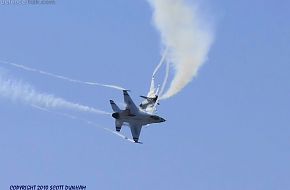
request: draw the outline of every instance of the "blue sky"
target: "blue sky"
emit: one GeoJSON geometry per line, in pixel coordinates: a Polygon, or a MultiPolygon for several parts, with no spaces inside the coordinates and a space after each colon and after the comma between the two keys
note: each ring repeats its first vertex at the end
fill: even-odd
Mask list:
{"type": "MultiPolygon", "coordinates": [[[[158,113],[168,121],[159,125],[154,125],[142,130],[141,139],[143,145],[131,144],[99,128],[55,114],[40,111],[27,105],[0,98],[1,125],[0,130],[0,180],[0,189],[8,189],[11,184],[33,184],[40,185],[51,184],[86,185],[88,189],[189,189],[212,190],[255,190],[290,189],[290,153],[289,149],[290,143],[290,74],[290,48],[289,1],[230,1],[226,0],[212,1],[208,0],[204,6],[214,19],[216,26],[215,41],[210,51],[208,60],[201,69],[198,76],[179,94],[161,103],[158,113]]],[[[82,80],[119,84],[132,90],[131,95],[136,102],[140,101],[138,96],[147,93],[151,74],[160,57],[160,42],[159,35],[152,24],[150,7],[146,1],[116,0],[61,1],[57,0],[55,5],[0,5],[1,27],[0,59],[13,62],[82,80]]],[[[105,88],[79,85],[20,70],[7,66],[0,67],[16,79],[22,80],[34,86],[39,91],[49,93],[68,100],[110,111],[109,99],[114,99],[118,102],[122,102],[122,94],[118,91],[105,88]]],[[[87,118],[102,126],[114,129],[114,120],[108,116],[77,113],[75,115],[87,118]]],[[[130,135],[129,128],[124,128],[124,133],[130,135]]]]}

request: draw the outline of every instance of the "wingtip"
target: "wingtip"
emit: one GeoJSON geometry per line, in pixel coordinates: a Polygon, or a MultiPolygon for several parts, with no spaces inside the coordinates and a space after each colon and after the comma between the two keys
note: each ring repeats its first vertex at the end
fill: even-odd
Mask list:
{"type": "Polygon", "coordinates": [[[123,90],[124,95],[125,94],[129,94],[127,93],[130,92],[130,90],[123,90]]]}

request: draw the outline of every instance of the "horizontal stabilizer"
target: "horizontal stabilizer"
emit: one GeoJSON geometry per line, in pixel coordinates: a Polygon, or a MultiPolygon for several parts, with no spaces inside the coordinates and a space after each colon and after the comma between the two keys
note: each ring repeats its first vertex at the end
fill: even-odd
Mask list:
{"type": "Polygon", "coordinates": [[[141,98],[148,99],[148,97],[144,96],[140,96],[141,98]]]}
{"type": "Polygon", "coordinates": [[[110,103],[112,108],[114,112],[120,112],[121,111],[119,107],[117,106],[113,100],[110,100],[110,103]]]}
{"type": "Polygon", "coordinates": [[[140,96],[140,97],[145,99],[149,101],[155,101],[159,98],[158,97],[156,94],[155,97],[154,97],[140,96]]]}
{"type": "Polygon", "coordinates": [[[119,120],[116,119],[115,121],[116,131],[119,132],[120,132],[121,128],[123,124],[123,122],[119,120]]]}

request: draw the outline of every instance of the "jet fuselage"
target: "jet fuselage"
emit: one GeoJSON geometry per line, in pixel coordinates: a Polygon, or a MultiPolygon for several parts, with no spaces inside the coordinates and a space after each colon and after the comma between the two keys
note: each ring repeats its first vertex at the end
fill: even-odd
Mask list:
{"type": "Polygon", "coordinates": [[[157,116],[158,115],[153,115],[141,112],[141,111],[137,114],[131,114],[128,110],[124,110],[120,112],[116,112],[112,114],[112,117],[116,119],[121,120],[121,121],[130,123],[131,122],[137,122],[142,124],[143,125],[151,124],[152,123],[156,123],[165,122],[166,120],[161,117],[157,116]]]}

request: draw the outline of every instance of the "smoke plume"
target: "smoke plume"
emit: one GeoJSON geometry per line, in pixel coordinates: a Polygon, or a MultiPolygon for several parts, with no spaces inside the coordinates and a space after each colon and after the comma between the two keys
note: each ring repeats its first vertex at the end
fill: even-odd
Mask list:
{"type": "Polygon", "coordinates": [[[46,108],[63,109],[67,109],[84,112],[88,112],[100,114],[110,114],[110,113],[90,107],[75,103],[70,102],[61,98],[56,97],[53,95],[38,92],[30,85],[26,83],[12,79],[7,78],[0,75],[0,97],[7,98],[14,101],[19,101],[23,103],[26,103],[30,105],[34,105],[46,108]]]}
{"type": "Polygon", "coordinates": [[[169,98],[177,93],[181,90],[191,81],[193,77],[197,75],[197,72],[200,66],[206,61],[209,50],[213,40],[213,33],[210,24],[207,20],[203,19],[196,5],[194,2],[185,0],[148,0],[154,10],[153,17],[154,23],[161,36],[163,46],[168,48],[167,59],[173,66],[175,69],[175,75],[168,90],[162,95],[161,99],[169,98]]]}

